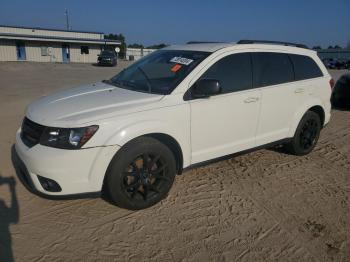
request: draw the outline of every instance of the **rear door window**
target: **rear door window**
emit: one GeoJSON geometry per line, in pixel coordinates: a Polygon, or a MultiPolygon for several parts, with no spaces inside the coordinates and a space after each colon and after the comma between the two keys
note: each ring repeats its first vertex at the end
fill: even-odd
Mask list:
{"type": "Polygon", "coordinates": [[[273,85],[281,84],[294,81],[294,76],[293,67],[291,62],[287,54],[279,53],[260,52],[258,53],[252,53],[253,60],[254,82],[255,87],[261,87],[273,85]]]}
{"type": "Polygon", "coordinates": [[[291,55],[289,55],[292,61],[294,68],[295,76],[295,80],[302,80],[315,78],[324,76],[321,70],[313,59],[307,56],[290,54],[291,55]]]}
{"type": "Polygon", "coordinates": [[[252,88],[252,72],[251,57],[249,53],[241,53],[229,55],[223,58],[210,67],[202,76],[201,79],[214,79],[219,81],[222,88],[222,93],[228,93],[233,92],[240,91],[252,88]]]}

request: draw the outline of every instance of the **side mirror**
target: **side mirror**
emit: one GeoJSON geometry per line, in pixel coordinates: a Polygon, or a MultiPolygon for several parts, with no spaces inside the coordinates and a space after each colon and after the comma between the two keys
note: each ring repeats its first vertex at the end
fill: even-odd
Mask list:
{"type": "Polygon", "coordinates": [[[204,98],[219,94],[221,93],[221,87],[219,81],[218,81],[214,79],[202,79],[196,82],[192,91],[192,96],[195,98],[204,98]]]}

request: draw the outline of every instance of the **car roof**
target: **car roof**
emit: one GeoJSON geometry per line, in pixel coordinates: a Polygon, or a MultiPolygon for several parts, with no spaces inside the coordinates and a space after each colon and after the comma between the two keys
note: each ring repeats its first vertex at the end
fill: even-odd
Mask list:
{"type": "Polygon", "coordinates": [[[163,48],[163,50],[174,50],[197,51],[210,52],[214,52],[220,49],[227,47],[233,46],[235,44],[233,43],[192,43],[194,44],[175,45],[173,45],[163,48]]]}
{"type": "Polygon", "coordinates": [[[289,46],[281,44],[265,43],[257,43],[241,44],[232,42],[230,43],[192,43],[180,45],[172,45],[162,49],[165,50],[174,50],[197,51],[210,52],[212,53],[222,49],[233,47],[238,47],[240,50],[245,49],[252,49],[256,48],[261,49],[266,49],[279,51],[283,51],[291,53],[301,53],[310,54],[316,51],[305,48],[293,46],[289,46]]]}

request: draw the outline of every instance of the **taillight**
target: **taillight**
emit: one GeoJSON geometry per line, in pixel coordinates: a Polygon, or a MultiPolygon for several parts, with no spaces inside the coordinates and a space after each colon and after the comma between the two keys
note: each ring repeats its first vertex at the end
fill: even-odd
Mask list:
{"type": "Polygon", "coordinates": [[[333,78],[331,78],[329,82],[331,89],[333,89],[335,84],[335,82],[333,78]]]}

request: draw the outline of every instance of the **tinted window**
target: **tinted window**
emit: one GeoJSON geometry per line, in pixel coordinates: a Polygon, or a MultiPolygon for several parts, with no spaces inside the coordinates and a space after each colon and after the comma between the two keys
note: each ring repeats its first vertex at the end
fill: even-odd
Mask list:
{"type": "Polygon", "coordinates": [[[319,77],[323,76],[322,72],[318,66],[312,58],[306,56],[298,55],[290,55],[290,57],[293,63],[294,67],[295,76],[295,80],[301,80],[319,77]]]}
{"type": "Polygon", "coordinates": [[[223,93],[238,91],[252,88],[252,76],[251,61],[251,57],[249,53],[243,53],[237,54],[230,55],[222,59],[217,62],[211,67],[202,75],[201,79],[214,79],[219,81],[221,85],[223,93]]]}
{"type": "Polygon", "coordinates": [[[260,87],[280,84],[288,82],[294,81],[294,76],[293,67],[291,62],[287,54],[277,53],[252,53],[254,69],[254,82],[256,87],[260,87]]]}

